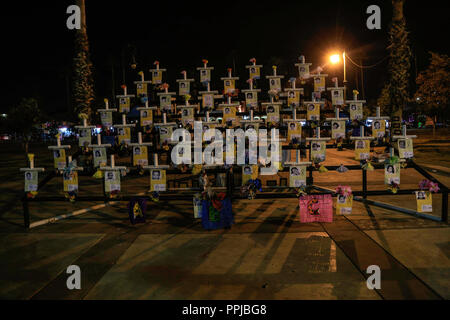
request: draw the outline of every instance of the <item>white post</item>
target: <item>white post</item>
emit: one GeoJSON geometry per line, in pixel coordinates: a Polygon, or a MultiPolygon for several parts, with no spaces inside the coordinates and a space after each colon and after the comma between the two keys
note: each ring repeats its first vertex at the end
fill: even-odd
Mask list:
{"type": "Polygon", "coordinates": [[[406,136],[407,130],[406,125],[403,125],[402,130],[402,135],[405,136],[406,136]]]}
{"type": "Polygon", "coordinates": [[[34,167],[34,157],[31,161],[30,159],[30,168],[33,169],[34,167]]]}
{"type": "Polygon", "coordinates": [[[109,103],[107,99],[105,99],[105,109],[109,109],[109,103]]]}
{"type": "Polygon", "coordinates": [[[68,156],[68,163],[70,164],[72,161],[72,156],[68,156]]]}
{"type": "Polygon", "coordinates": [[[204,68],[207,68],[207,62],[204,62],[204,68]]]}
{"type": "Polygon", "coordinates": [[[168,87],[165,87],[165,92],[167,95],[168,91],[168,87]]]}
{"type": "Polygon", "coordinates": [[[376,110],[376,117],[379,118],[380,116],[380,107],[377,107],[376,110]]]}
{"type": "Polygon", "coordinates": [[[115,161],[113,153],[110,158],[111,160],[111,168],[114,168],[115,166],[115,161]]]}
{"type": "Polygon", "coordinates": [[[158,155],[156,152],[154,155],[154,166],[158,166],[159,165],[158,162],[158,155]]]}
{"type": "Polygon", "coordinates": [[[210,120],[209,111],[206,111],[206,122],[209,122],[210,120]]]}
{"type": "Polygon", "coordinates": [[[60,137],[61,136],[57,135],[57,146],[60,147],[61,146],[61,142],[60,137]]]}
{"type": "Polygon", "coordinates": [[[83,126],[86,127],[87,127],[87,119],[83,119],[83,126]]]}
{"type": "Polygon", "coordinates": [[[148,108],[148,97],[145,101],[145,108],[148,108]]]}
{"type": "Polygon", "coordinates": [[[183,72],[184,78],[184,80],[187,80],[187,73],[185,72],[183,72]]]}
{"type": "Polygon", "coordinates": [[[156,70],[159,70],[159,63],[157,63],[156,66],[156,70]]]}
{"type": "Polygon", "coordinates": [[[126,125],[126,115],[124,114],[122,114],[122,121],[123,125],[126,125]]]}
{"type": "Polygon", "coordinates": [[[166,116],[166,112],[164,112],[163,115],[163,123],[166,124],[167,120],[166,116]]]}
{"type": "Polygon", "coordinates": [[[253,90],[253,81],[250,81],[250,90],[253,90]]]}
{"type": "Polygon", "coordinates": [[[230,104],[231,104],[231,97],[229,94],[227,98],[227,103],[230,104]]]}
{"type": "Polygon", "coordinates": [[[230,70],[232,69],[228,70],[228,77],[231,78],[232,76],[232,70],[230,70]]]}
{"type": "Polygon", "coordinates": [[[250,120],[254,121],[253,120],[253,109],[251,109],[250,112],[250,120]]]}
{"type": "Polygon", "coordinates": [[[320,138],[320,127],[318,127],[317,126],[316,131],[317,138],[320,138]]]}
{"type": "Polygon", "coordinates": [[[127,87],[125,86],[123,88],[124,94],[126,97],[127,93],[127,87]]]}
{"type": "Polygon", "coordinates": [[[101,134],[99,134],[101,133],[97,134],[97,144],[100,145],[101,145],[101,134]]]}
{"type": "Polygon", "coordinates": [[[273,75],[276,76],[277,76],[277,68],[273,68],[273,75]]]}
{"type": "Polygon", "coordinates": [[[141,76],[141,81],[144,82],[144,74],[142,71],[141,76]]]}
{"type": "Polygon", "coordinates": [[[138,144],[141,145],[142,145],[142,133],[140,132],[138,132],[138,144]]]}
{"type": "Polygon", "coordinates": [[[336,109],[335,107],[335,116],[338,120],[339,118],[339,113],[340,115],[339,108],[338,106],[336,109]]]}
{"type": "Polygon", "coordinates": [[[295,80],[294,80],[290,83],[293,83],[291,85],[293,89],[297,89],[296,88],[295,80]]]}
{"type": "Polygon", "coordinates": [[[293,120],[296,120],[296,108],[294,108],[293,111],[293,120]]]}
{"type": "Polygon", "coordinates": [[[209,93],[210,89],[210,82],[208,82],[207,85],[207,90],[209,93]]]}
{"type": "Polygon", "coordinates": [[[357,101],[358,95],[356,92],[354,92],[353,97],[354,101],[357,101]]]}
{"type": "Polygon", "coordinates": [[[336,78],[335,84],[335,88],[338,88],[338,79],[336,78]]]}

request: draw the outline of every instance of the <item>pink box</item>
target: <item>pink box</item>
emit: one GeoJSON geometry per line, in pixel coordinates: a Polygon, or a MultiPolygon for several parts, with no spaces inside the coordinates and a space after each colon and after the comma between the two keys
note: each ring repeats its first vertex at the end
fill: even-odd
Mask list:
{"type": "Polygon", "coordinates": [[[324,195],[308,195],[299,197],[300,217],[300,223],[321,222],[333,222],[333,206],[332,197],[329,193],[324,195]]]}

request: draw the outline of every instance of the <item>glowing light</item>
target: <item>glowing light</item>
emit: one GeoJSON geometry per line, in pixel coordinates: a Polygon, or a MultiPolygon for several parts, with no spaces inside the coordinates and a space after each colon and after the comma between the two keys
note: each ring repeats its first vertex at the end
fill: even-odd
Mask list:
{"type": "Polygon", "coordinates": [[[340,59],[340,55],[338,54],[334,54],[330,56],[330,61],[332,64],[336,64],[339,63],[340,59]]]}

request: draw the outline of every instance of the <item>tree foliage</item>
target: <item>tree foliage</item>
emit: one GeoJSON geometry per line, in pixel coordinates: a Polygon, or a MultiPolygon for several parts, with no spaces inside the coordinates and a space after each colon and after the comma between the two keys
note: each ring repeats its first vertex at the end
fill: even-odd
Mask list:
{"type": "Polygon", "coordinates": [[[431,52],[430,64],[427,69],[419,73],[416,79],[417,89],[414,95],[414,99],[419,110],[432,117],[436,116],[444,118],[448,118],[448,115],[444,113],[448,111],[450,95],[450,59],[447,55],[431,52]]]}
{"type": "Polygon", "coordinates": [[[28,152],[28,144],[31,138],[32,133],[36,126],[41,123],[43,116],[42,112],[38,105],[37,100],[33,98],[22,98],[18,105],[14,107],[9,111],[8,116],[8,126],[11,131],[23,136],[24,147],[26,152],[28,152]]]}

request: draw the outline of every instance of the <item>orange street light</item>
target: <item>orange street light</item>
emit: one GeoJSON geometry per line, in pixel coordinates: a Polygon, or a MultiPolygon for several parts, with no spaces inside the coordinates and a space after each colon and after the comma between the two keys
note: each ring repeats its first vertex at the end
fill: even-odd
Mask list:
{"type": "Polygon", "coordinates": [[[330,61],[332,64],[336,64],[339,63],[340,59],[340,55],[339,54],[335,54],[330,56],[330,61]]]}

